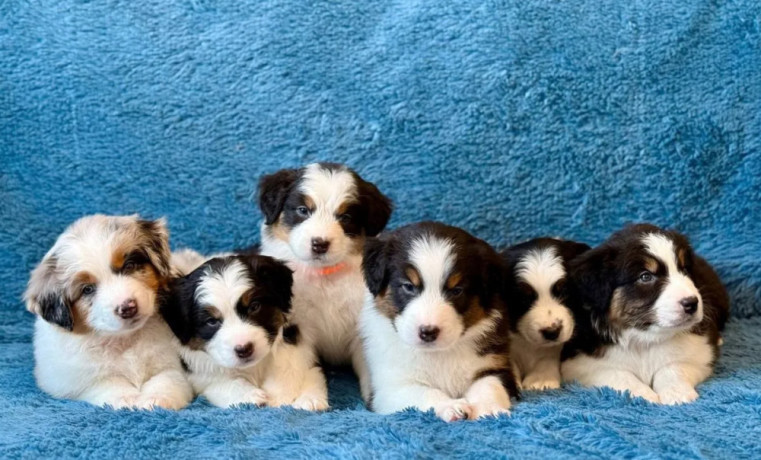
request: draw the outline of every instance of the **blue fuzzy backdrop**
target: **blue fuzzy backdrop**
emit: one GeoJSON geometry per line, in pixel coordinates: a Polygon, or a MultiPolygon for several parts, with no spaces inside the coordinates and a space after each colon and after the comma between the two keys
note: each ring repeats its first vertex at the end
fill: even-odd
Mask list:
{"type": "Polygon", "coordinates": [[[674,458],[758,456],[761,448],[761,6],[756,0],[671,2],[656,0],[473,1],[431,0],[186,0],[32,1],[0,0],[0,357],[0,455],[8,457],[112,456],[285,457],[611,457],[674,458]],[[503,245],[537,235],[561,235],[594,244],[628,221],[648,221],[682,230],[717,268],[731,292],[733,315],[715,377],[698,388],[702,398],[687,407],[658,407],[605,390],[586,390],[573,385],[541,395],[528,394],[509,418],[447,425],[426,414],[411,411],[384,418],[363,409],[354,380],[343,371],[330,371],[331,411],[324,414],[249,408],[221,411],[200,400],[182,412],[118,412],[52,399],[37,390],[32,374],[31,317],[19,301],[29,272],[69,222],[95,212],[168,217],[174,246],[214,252],[257,242],[261,216],[250,199],[260,174],[319,160],[346,162],[392,197],[396,206],[390,227],[421,219],[437,219],[463,227],[494,244],[503,245]]]}

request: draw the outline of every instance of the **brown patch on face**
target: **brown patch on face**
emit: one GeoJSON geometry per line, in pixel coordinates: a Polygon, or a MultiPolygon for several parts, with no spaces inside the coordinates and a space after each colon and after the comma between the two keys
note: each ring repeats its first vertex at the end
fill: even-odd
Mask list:
{"type": "Polygon", "coordinates": [[[471,301],[467,309],[463,315],[463,323],[465,330],[477,324],[483,320],[488,316],[485,310],[477,298],[474,297],[471,301]]]}
{"type": "Polygon", "coordinates": [[[120,244],[114,248],[111,255],[110,266],[113,271],[116,272],[120,271],[124,264],[126,256],[129,252],[127,246],[120,244]]]}
{"type": "Polygon", "coordinates": [[[190,339],[190,341],[185,345],[188,347],[193,350],[203,350],[205,346],[206,342],[202,339],[198,337],[194,337],[190,339]]]}
{"type": "Polygon", "coordinates": [[[609,313],[609,320],[612,325],[618,325],[621,320],[623,312],[623,305],[622,296],[623,292],[621,288],[615,289],[611,298],[609,313]]]}
{"type": "Polygon", "coordinates": [[[289,240],[290,228],[283,223],[282,214],[277,221],[271,225],[267,226],[266,230],[275,238],[281,241],[288,242],[289,240]]]}
{"type": "Polygon", "coordinates": [[[249,289],[241,295],[240,302],[244,305],[249,305],[254,293],[254,289],[249,289]]]}
{"type": "Polygon", "coordinates": [[[652,312],[649,308],[645,308],[646,304],[628,299],[625,294],[624,288],[620,287],[614,290],[611,300],[608,319],[613,333],[630,328],[645,329],[653,323],[652,312]]]}
{"type": "Polygon", "coordinates": [[[145,264],[142,268],[131,273],[132,274],[128,275],[146,285],[150,289],[154,291],[158,291],[159,287],[163,285],[166,280],[162,280],[157,272],[153,266],[149,264],[145,264]]]}
{"type": "Polygon", "coordinates": [[[304,205],[305,206],[311,211],[313,211],[316,207],[314,200],[309,196],[307,195],[303,195],[303,199],[304,205]]]}
{"type": "Polygon", "coordinates": [[[392,301],[389,294],[390,290],[386,289],[383,293],[375,297],[375,306],[378,311],[384,316],[392,320],[397,316],[398,312],[392,301]]]}
{"type": "Polygon", "coordinates": [[[446,288],[448,289],[452,289],[457,286],[460,282],[463,276],[459,273],[452,273],[448,278],[446,282],[446,288]]]}
{"type": "Polygon", "coordinates": [[[341,204],[337,209],[335,213],[336,216],[339,216],[347,212],[351,206],[355,204],[357,202],[351,201],[345,201],[341,203],[341,204]]]}
{"type": "Polygon", "coordinates": [[[645,269],[652,273],[656,273],[658,269],[659,265],[657,260],[650,257],[645,258],[645,269]]]}
{"type": "Polygon", "coordinates": [[[90,299],[83,297],[72,303],[71,311],[72,315],[73,327],[72,332],[76,334],[85,334],[91,332],[92,330],[88,324],[86,319],[92,306],[90,299]]]}
{"type": "Polygon", "coordinates": [[[405,270],[405,274],[410,282],[416,287],[420,288],[421,284],[422,284],[420,276],[417,270],[413,267],[407,267],[405,270]]]}
{"type": "Polygon", "coordinates": [[[686,263],[686,252],[684,248],[678,250],[677,255],[679,267],[684,267],[686,263]]]}
{"type": "Polygon", "coordinates": [[[349,253],[353,255],[360,254],[364,251],[363,250],[366,238],[363,236],[358,236],[349,239],[350,243],[350,248],[349,253]]]}

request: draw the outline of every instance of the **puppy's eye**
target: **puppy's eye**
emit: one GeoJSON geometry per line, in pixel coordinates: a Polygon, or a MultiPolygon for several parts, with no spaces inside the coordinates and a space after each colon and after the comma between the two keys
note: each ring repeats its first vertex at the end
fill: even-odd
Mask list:
{"type": "Polygon", "coordinates": [[[302,217],[308,217],[310,214],[310,210],[305,206],[300,206],[296,208],[296,210],[297,214],[302,217]]]}
{"type": "Polygon", "coordinates": [[[653,281],[654,281],[655,277],[652,273],[648,271],[643,271],[639,276],[638,281],[642,283],[649,283],[653,281]]]}
{"type": "Polygon", "coordinates": [[[345,213],[338,216],[338,220],[342,223],[347,223],[351,222],[352,217],[351,214],[347,213],[345,213]]]}
{"type": "Polygon", "coordinates": [[[251,313],[255,313],[261,309],[261,304],[258,302],[251,302],[249,305],[249,312],[251,313]]]}
{"type": "Polygon", "coordinates": [[[130,272],[134,271],[137,267],[136,263],[132,261],[127,261],[122,267],[122,271],[125,272],[130,272]]]}
{"type": "Polygon", "coordinates": [[[96,287],[94,284],[87,284],[83,286],[81,291],[83,295],[87,295],[86,296],[94,294],[96,287]]]}
{"type": "Polygon", "coordinates": [[[407,294],[414,294],[416,290],[416,289],[415,285],[410,282],[402,282],[400,286],[401,286],[402,290],[407,294]]]}
{"type": "Polygon", "coordinates": [[[219,325],[222,322],[217,318],[213,317],[209,317],[205,322],[204,324],[207,326],[211,327],[215,327],[219,325]]]}
{"type": "Polygon", "coordinates": [[[450,288],[448,291],[451,297],[457,297],[463,294],[464,290],[463,287],[459,286],[454,286],[456,287],[450,288]]]}

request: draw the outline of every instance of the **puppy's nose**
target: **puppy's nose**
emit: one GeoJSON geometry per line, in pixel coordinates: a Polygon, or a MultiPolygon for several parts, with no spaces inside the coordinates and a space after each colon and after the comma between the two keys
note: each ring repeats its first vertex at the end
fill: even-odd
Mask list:
{"type": "Polygon", "coordinates": [[[243,345],[239,345],[235,346],[234,350],[237,356],[242,359],[249,358],[253,353],[254,348],[252,343],[250,342],[243,345]]]}
{"type": "Polygon", "coordinates": [[[138,311],[136,301],[133,299],[128,299],[116,308],[116,314],[120,317],[124,319],[128,319],[132,318],[136,315],[138,311]]]}
{"type": "Polygon", "coordinates": [[[562,324],[558,324],[548,328],[545,328],[540,330],[541,335],[548,341],[552,341],[556,340],[559,336],[562,329],[562,324]]]}
{"type": "Polygon", "coordinates": [[[680,302],[685,312],[686,313],[692,315],[697,311],[698,305],[698,299],[694,296],[689,296],[691,297],[683,298],[680,302]]]}
{"type": "Polygon", "coordinates": [[[436,340],[440,332],[440,328],[436,326],[420,326],[418,334],[420,339],[424,342],[428,342],[428,343],[432,342],[436,340]]]}
{"type": "Polygon", "coordinates": [[[320,255],[327,253],[331,242],[322,238],[313,238],[311,241],[311,246],[313,253],[320,255]]]}

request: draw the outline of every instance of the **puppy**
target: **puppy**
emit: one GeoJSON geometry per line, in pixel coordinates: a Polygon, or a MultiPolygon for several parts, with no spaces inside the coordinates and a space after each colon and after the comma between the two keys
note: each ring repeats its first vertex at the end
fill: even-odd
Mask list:
{"type": "Polygon", "coordinates": [[[590,248],[585,244],[551,238],[538,238],[514,246],[505,250],[501,254],[507,266],[508,303],[511,331],[511,357],[516,369],[516,376],[523,389],[532,390],[556,389],[560,387],[560,356],[563,345],[571,338],[575,324],[572,311],[576,309],[578,297],[568,279],[569,261],[590,248]]]}
{"type": "Polygon", "coordinates": [[[638,396],[655,403],[676,404],[691,402],[699,396],[694,387],[708,377],[718,356],[719,335],[727,319],[729,308],[728,295],[718,276],[708,263],[694,253],[686,237],[678,232],[664,230],[649,224],[630,225],[614,234],[603,244],[583,254],[572,262],[571,275],[582,296],[584,307],[576,315],[577,333],[563,350],[562,375],[564,380],[575,381],[587,386],[606,386],[638,396]]]}
{"type": "Polygon", "coordinates": [[[363,180],[357,173],[342,165],[327,163],[317,163],[298,169],[283,170],[263,177],[259,184],[259,204],[265,219],[261,229],[261,253],[285,261],[294,273],[292,320],[299,325],[304,341],[314,348],[320,357],[330,364],[352,364],[359,378],[363,397],[369,393],[361,344],[357,336],[356,322],[364,300],[365,287],[361,271],[362,250],[365,238],[377,235],[385,226],[391,215],[391,201],[372,184],[363,180]]]}
{"type": "Polygon", "coordinates": [[[366,243],[363,267],[369,291],[360,318],[360,329],[371,378],[373,410],[380,413],[392,413],[411,407],[426,411],[432,409],[438,417],[446,421],[494,416],[509,412],[511,396],[518,396],[509,356],[509,330],[504,307],[503,266],[498,254],[486,243],[460,229],[433,222],[424,222],[403,227],[366,243]]]}
{"type": "Polygon", "coordinates": [[[39,387],[54,397],[81,400],[98,406],[181,409],[191,401],[193,394],[181,366],[176,338],[157,313],[157,298],[161,296],[170,277],[168,234],[164,220],[151,221],[141,220],[136,216],[114,216],[94,215],[80,219],[65,230],[32,273],[24,297],[28,310],[37,315],[34,338],[35,374],[39,387]]]}
{"type": "MultiPolygon", "coordinates": [[[[245,403],[276,406],[288,404],[301,409],[318,410],[327,408],[327,389],[325,380],[310,347],[299,345],[299,328],[295,325],[286,325],[286,316],[291,306],[292,273],[284,264],[269,257],[256,255],[231,255],[209,259],[185,276],[174,281],[170,295],[161,308],[162,314],[182,344],[181,354],[195,391],[217,406],[227,407],[245,403]]],[[[188,251],[181,253],[187,263],[185,267],[193,266],[200,259],[188,251]]]]}

